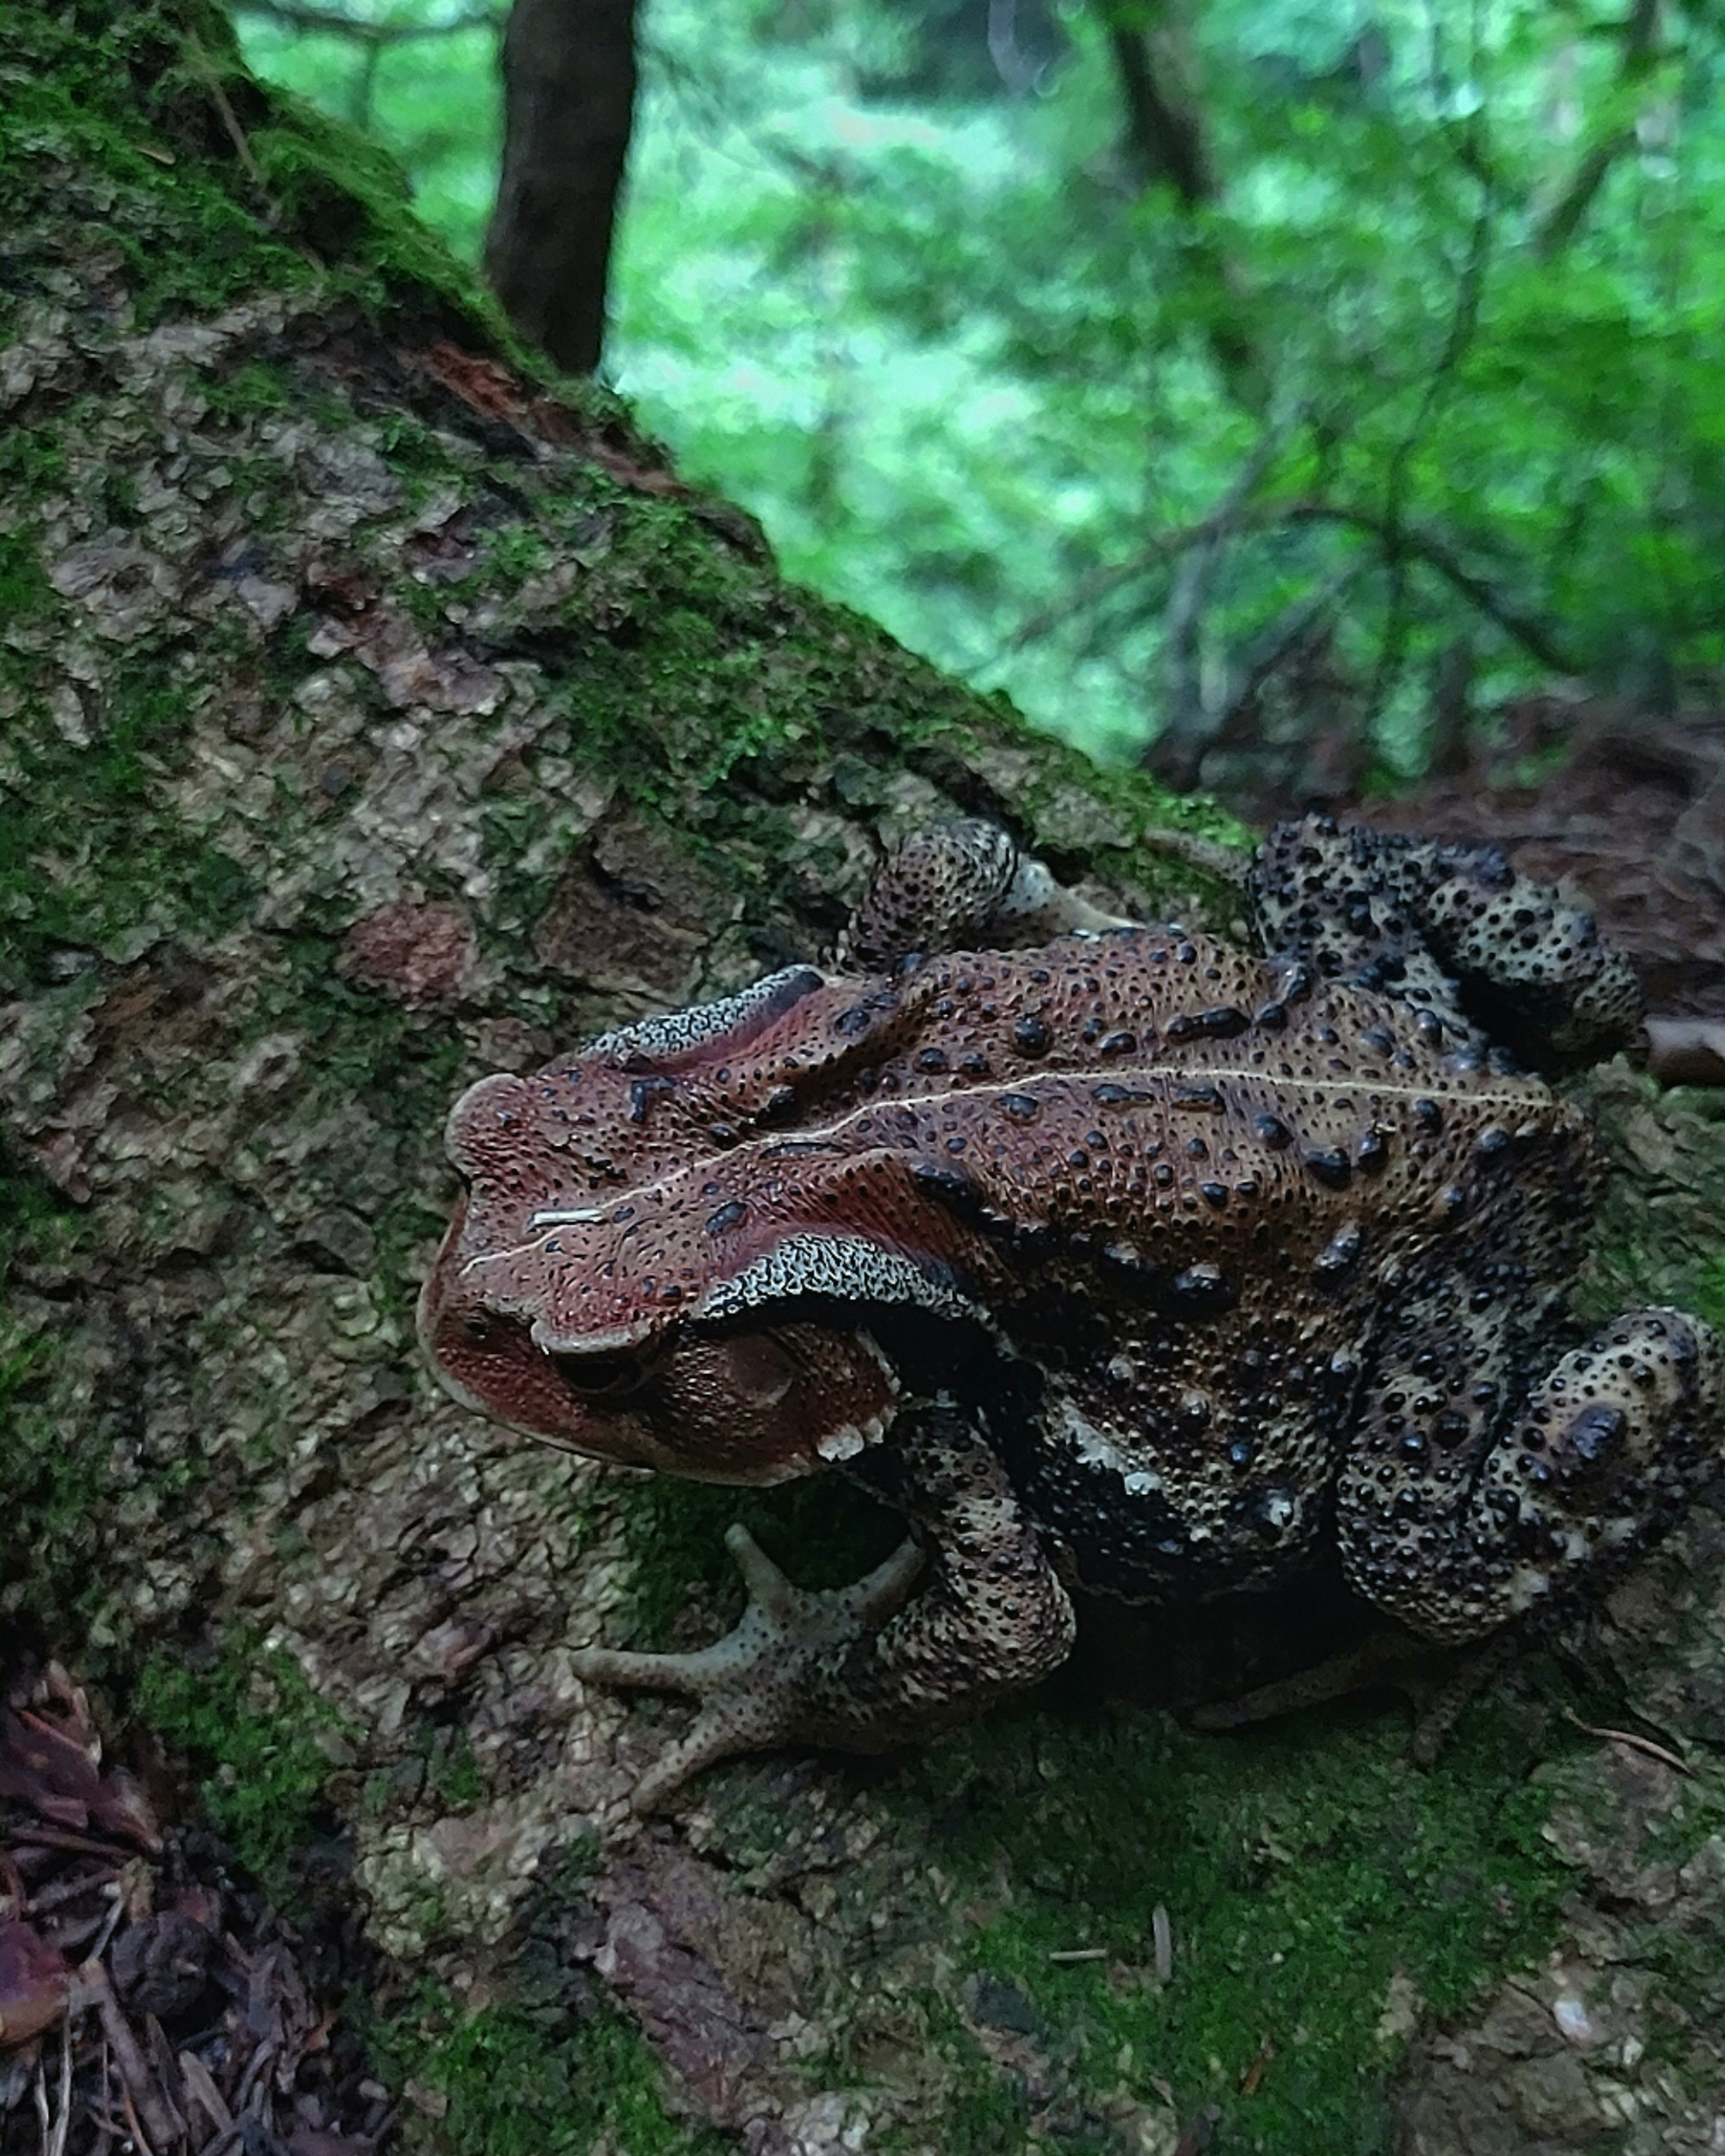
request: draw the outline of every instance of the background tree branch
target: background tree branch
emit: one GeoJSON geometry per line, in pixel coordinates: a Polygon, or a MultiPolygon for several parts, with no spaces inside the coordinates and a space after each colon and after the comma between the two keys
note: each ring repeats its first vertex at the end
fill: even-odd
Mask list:
{"type": "Polygon", "coordinates": [[[1534,252],[1543,262],[1553,259],[1575,236],[1610,171],[1637,140],[1635,118],[1621,119],[1622,109],[1638,107],[1661,61],[1662,0],[1632,0],[1619,30],[1620,53],[1608,115],[1579,155],[1571,173],[1536,222],[1533,234],[1534,252]]]}
{"type": "Polygon", "coordinates": [[[1214,236],[1202,228],[1198,214],[1217,202],[1221,189],[1210,151],[1203,109],[1192,82],[1189,31],[1177,0],[1115,0],[1106,13],[1107,37],[1121,89],[1126,160],[1140,188],[1170,187],[1184,226],[1181,253],[1204,313],[1203,332],[1230,393],[1249,408],[1259,409],[1266,394],[1263,372],[1248,321],[1244,281],[1214,236]]]}
{"type": "Polygon", "coordinates": [[[475,29],[501,28],[506,18],[503,7],[475,8],[442,20],[423,23],[382,23],[352,17],[337,10],[295,3],[297,0],[237,0],[235,15],[258,18],[304,33],[335,35],[367,47],[383,48],[445,38],[475,29]]]}

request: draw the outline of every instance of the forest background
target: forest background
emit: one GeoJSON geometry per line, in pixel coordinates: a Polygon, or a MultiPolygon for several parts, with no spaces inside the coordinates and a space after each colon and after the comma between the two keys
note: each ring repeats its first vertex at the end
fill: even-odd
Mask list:
{"type": "MultiPolygon", "coordinates": [[[[1568,680],[1669,712],[1725,659],[1717,550],[1724,535],[1725,21],[1705,5],[1249,0],[1105,8],[1009,0],[656,0],[641,12],[642,85],[612,279],[612,327],[602,368],[685,467],[760,516],[788,572],[875,615],[903,641],[1096,753],[1262,807],[1266,770],[1281,798],[1370,792],[1492,745],[1495,711],[1532,685],[1568,680]]],[[[505,10],[465,0],[244,0],[237,20],[259,70],[373,132],[405,166],[423,215],[475,259],[494,194],[501,121],[493,54],[505,10]]]]}

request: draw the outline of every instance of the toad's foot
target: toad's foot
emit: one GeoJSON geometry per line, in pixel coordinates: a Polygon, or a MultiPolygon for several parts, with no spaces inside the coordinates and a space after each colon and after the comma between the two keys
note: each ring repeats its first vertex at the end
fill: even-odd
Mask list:
{"type": "Polygon", "coordinates": [[[726,1538],[749,1590],[750,1604],[737,1630],[711,1648],[692,1654],[659,1655],[590,1650],[575,1658],[576,1674],[591,1681],[689,1693],[703,1703],[691,1731],[660,1760],[636,1790],[636,1809],[651,1809],[702,1766],[737,1752],[788,1742],[870,1753],[922,1742],[952,1728],[1044,1677],[1070,1651],[1075,1630],[1071,1604],[999,1462],[983,1435],[948,1400],[925,1403],[902,1418],[892,1445],[879,1454],[869,1486],[913,1522],[918,1537],[850,1589],[808,1593],[792,1585],[739,1526],[726,1538]]]}
{"type": "Polygon", "coordinates": [[[1434,1765],[1450,1739],[1462,1709],[1497,1676],[1522,1643],[1519,1629],[1511,1625],[1469,1649],[1422,1642],[1399,1625],[1394,1631],[1376,1631],[1355,1647],[1230,1700],[1205,1702],[1190,1713],[1192,1727],[1219,1732],[1255,1727],[1288,1714],[1369,1691],[1389,1690],[1401,1693],[1414,1712],[1409,1753],[1419,1766],[1434,1765]]]}
{"type": "Polygon", "coordinates": [[[639,1813],[656,1809],[691,1776],[723,1758],[793,1741],[839,1743],[852,1749],[870,1749],[869,1729],[834,1712],[845,1665],[907,1599],[924,1564],[924,1553],[908,1538],[881,1566],[846,1589],[810,1592],[794,1586],[740,1523],[725,1538],[748,1589],[748,1606],[736,1629],[707,1649],[682,1654],[584,1650],[572,1658],[575,1673],[586,1683],[676,1693],[704,1702],[693,1726],[639,1781],[631,1801],[639,1813]]]}

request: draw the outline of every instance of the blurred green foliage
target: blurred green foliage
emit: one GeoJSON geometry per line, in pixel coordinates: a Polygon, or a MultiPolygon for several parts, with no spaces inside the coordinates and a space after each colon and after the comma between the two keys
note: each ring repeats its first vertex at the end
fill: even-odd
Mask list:
{"type": "MultiPolygon", "coordinates": [[[[760,514],[790,571],[872,613],[904,640],[1103,755],[1133,755],[1163,722],[1269,728],[1279,676],[1306,725],[1322,724],[1326,696],[1382,769],[1415,769],[1430,751],[1434,685],[1455,662],[1473,704],[1567,673],[1659,700],[1725,660],[1725,603],[1715,563],[1725,525],[1725,416],[1717,350],[1725,294],[1725,24],[1696,0],[1194,0],[1054,5],[965,0],[644,0],[644,87],[615,273],[608,371],[685,466],[760,514]],[[1122,38],[1137,39],[1160,68],[1173,42],[1215,186],[1197,203],[1147,174],[1117,66],[1122,38]],[[1178,543],[1209,519],[1213,545],[1178,543]]],[[[239,16],[254,64],[372,130],[404,162],[425,215],[471,256],[481,240],[496,157],[494,23],[480,0],[323,0],[364,18],[368,35],[317,30],[318,10],[248,1],[239,16]]]]}

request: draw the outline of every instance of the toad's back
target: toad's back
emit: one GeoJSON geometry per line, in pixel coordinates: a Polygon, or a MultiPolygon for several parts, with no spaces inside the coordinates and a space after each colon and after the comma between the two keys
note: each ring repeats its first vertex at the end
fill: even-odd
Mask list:
{"type": "Polygon", "coordinates": [[[1585,1127],[1538,1079],[1490,1069],[1476,1046],[1438,1017],[1173,932],[1142,928],[1022,952],[949,954],[870,983],[797,968],[735,998],[622,1030],[526,1080],[497,1078],[465,1106],[458,1144],[492,1217],[469,1222],[469,1240],[493,1265],[531,1269],[568,1328],[649,1337],[656,1313],[683,1315],[792,1237],[876,1243],[925,1267],[932,1283],[991,1306],[1044,1268],[1101,1270],[1115,1281],[1100,1302],[1118,1305],[1129,1274],[1180,1306],[1211,1314],[1238,1304],[1256,1279],[1279,1301],[1335,1297],[1476,1216],[1498,1185],[1574,1169],[1585,1127]]]}
{"type": "Polygon", "coordinates": [[[486,1116],[466,1115],[460,1145],[476,1184],[516,1215],[469,1224],[481,1249],[472,1285],[531,1303],[550,1342],[636,1349],[688,1318],[723,1322],[800,1295],[880,1305],[885,1322],[958,1320],[1009,1344],[1042,1389],[1013,1466],[1089,1578],[1132,1596],[1249,1584],[1285,1574],[1322,1532],[1322,1493],[1345,1437],[1373,1331],[1407,1282],[1435,1268],[1535,1320],[1559,1214],[1587,1203],[1587,1129],[1539,1080],[1497,1070],[1445,1019],[1176,931],[1142,927],[1022,951],[946,954],[870,982],[796,969],[734,999],[625,1029],[526,1081],[495,1080],[486,1116]],[[508,1173],[511,1158],[538,1163],[537,1178],[508,1173]]]}

